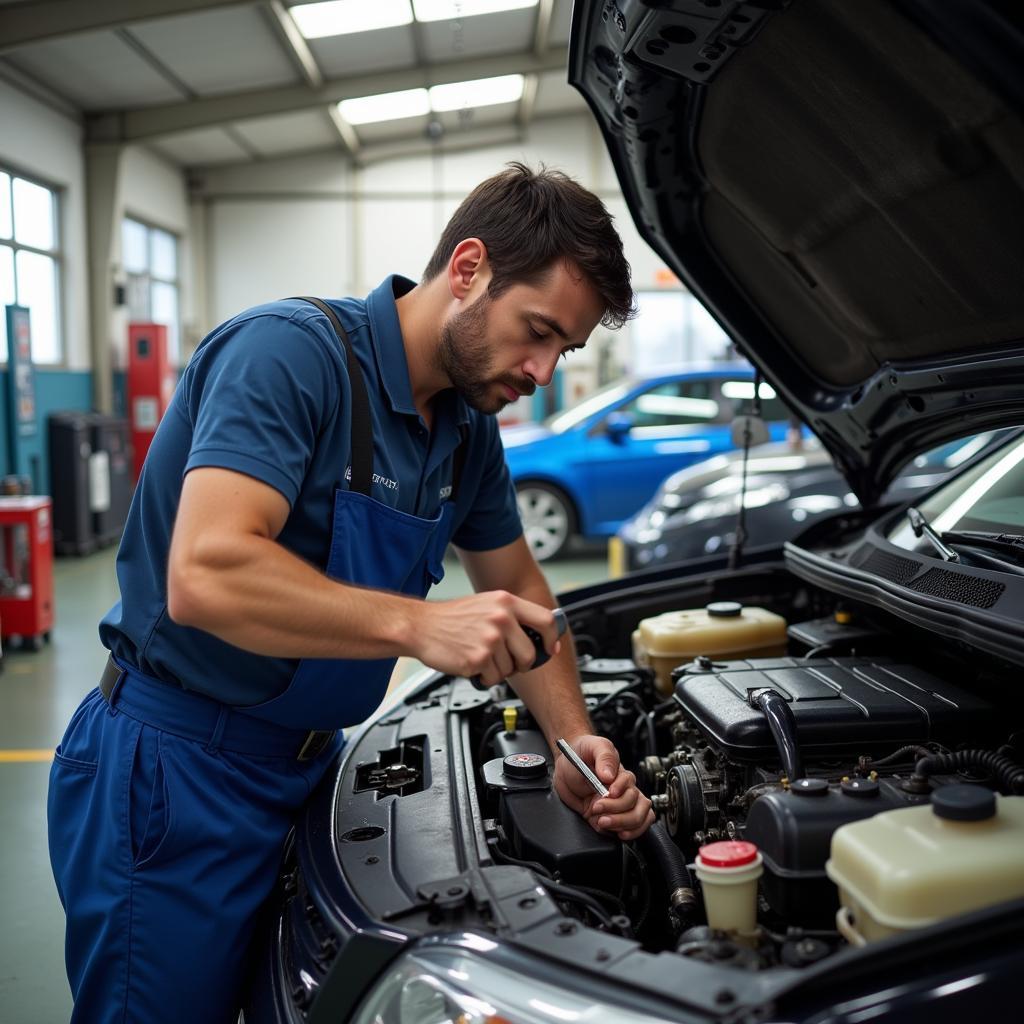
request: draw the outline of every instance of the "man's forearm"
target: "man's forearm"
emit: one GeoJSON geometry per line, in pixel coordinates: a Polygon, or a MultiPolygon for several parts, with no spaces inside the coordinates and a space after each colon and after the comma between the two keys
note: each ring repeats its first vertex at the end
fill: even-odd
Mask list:
{"type": "Polygon", "coordinates": [[[562,638],[562,650],[541,668],[512,677],[510,681],[517,694],[527,706],[539,725],[554,753],[556,740],[561,737],[569,739],[592,732],[579,682],[575,653],[571,639],[568,635],[562,638]]]}
{"type": "MultiPolygon", "coordinates": [[[[538,669],[512,677],[510,681],[517,694],[524,702],[539,725],[552,751],[556,751],[555,742],[560,737],[569,738],[593,732],[580,686],[575,649],[570,633],[562,637],[560,652],[538,669]]],[[[542,576],[538,581],[519,591],[519,596],[547,607],[554,607],[554,598],[542,576]]]]}
{"type": "Polygon", "coordinates": [[[185,569],[170,573],[168,597],[171,617],[180,624],[198,627],[242,649],[273,657],[356,658],[396,657],[408,652],[402,639],[416,635],[412,623],[421,602],[399,595],[337,583],[271,539],[250,535],[221,539],[208,558],[190,561],[185,569]]]}
{"type": "MultiPolygon", "coordinates": [[[[337,659],[376,659],[409,655],[446,674],[470,676],[485,673],[497,683],[496,672],[509,673],[532,663],[533,649],[518,625],[547,626],[544,608],[507,592],[494,591],[446,601],[429,602],[377,589],[359,587],[332,580],[271,539],[253,534],[222,532],[196,543],[187,558],[171,559],[168,587],[169,612],[174,622],[199,628],[243,649],[268,656],[337,659]]],[[[551,727],[573,720],[557,714],[551,727]]],[[[550,703],[543,692],[535,700],[542,705],[550,703]]]]}

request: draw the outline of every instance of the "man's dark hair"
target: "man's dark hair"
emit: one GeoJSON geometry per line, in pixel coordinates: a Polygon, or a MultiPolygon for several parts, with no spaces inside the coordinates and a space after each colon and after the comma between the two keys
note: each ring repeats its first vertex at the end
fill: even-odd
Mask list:
{"type": "Polygon", "coordinates": [[[513,162],[502,172],[482,182],[462,202],[449,221],[423,275],[425,282],[433,279],[445,269],[457,244],[467,238],[478,238],[485,244],[493,276],[488,288],[488,296],[495,299],[515,283],[534,283],[542,279],[560,259],[578,267],[599,293],[606,309],[601,324],[616,330],[636,314],[628,261],[623,256],[622,242],[601,200],[567,175],[543,166],[536,172],[520,162],[513,162]]]}

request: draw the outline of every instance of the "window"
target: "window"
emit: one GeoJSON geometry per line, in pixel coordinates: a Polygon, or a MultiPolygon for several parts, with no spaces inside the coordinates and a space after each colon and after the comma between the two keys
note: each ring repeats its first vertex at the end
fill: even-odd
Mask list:
{"type": "Polygon", "coordinates": [[[665,383],[652,388],[628,402],[617,411],[631,416],[635,427],[670,427],[682,425],[707,424],[715,421],[718,416],[718,403],[711,397],[711,382],[706,380],[665,383]]]}
{"type": "MultiPolygon", "coordinates": [[[[32,353],[35,363],[56,364],[63,358],[60,305],[60,282],[61,260],[56,191],[12,173],[0,171],[0,307],[15,303],[29,308],[32,334],[32,353]]],[[[6,313],[0,309],[0,358],[7,359],[6,313]]]]}
{"type": "Polygon", "coordinates": [[[132,219],[125,218],[122,230],[122,261],[127,277],[127,303],[130,321],[165,324],[168,330],[168,356],[172,365],[180,365],[179,294],[178,263],[178,240],[173,234],[132,219]]]}
{"type": "MultiPolygon", "coordinates": [[[[741,415],[749,415],[753,413],[754,382],[750,380],[722,380],[721,385],[722,404],[724,420],[729,423],[735,417],[741,415]]],[[[759,388],[759,395],[761,402],[760,416],[767,422],[785,422],[793,416],[768,382],[762,381],[759,388]]]]}
{"type": "Polygon", "coordinates": [[[636,292],[638,316],[628,327],[631,348],[626,363],[636,373],[657,372],[665,367],[718,361],[730,354],[730,339],[694,296],[683,290],[641,291],[636,292]]]}

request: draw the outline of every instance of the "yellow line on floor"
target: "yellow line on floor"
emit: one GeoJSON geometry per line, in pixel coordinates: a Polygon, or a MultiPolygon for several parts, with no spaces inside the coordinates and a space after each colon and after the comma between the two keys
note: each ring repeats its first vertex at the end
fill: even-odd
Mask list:
{"type": "Polygon", "coordinates": [[[53,749],[11,749],[9,750],[0,750],[0,763],[48,762],[53,761],[53,749]]]}

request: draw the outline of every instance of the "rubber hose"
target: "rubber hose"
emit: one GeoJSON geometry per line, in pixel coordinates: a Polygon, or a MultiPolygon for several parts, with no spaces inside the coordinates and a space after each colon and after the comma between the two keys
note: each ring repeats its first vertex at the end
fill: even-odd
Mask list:
{"type": "Polygon", "coordinates": [[[657,747],[656,732],[653,712],[643,716],[646,728],[649,752],[652,756],[657,754],[657,747]]]}
{"type": "Polygon", "coordinates": [[[673,697],[658,704],[651,711],[646,714],[646,728],[650,755],[657,755],[656,720],[657,716],[666,710],[679,706],[673,697]]]}
{"type": "Polygon", "coordinates": [[[541,878],[540,883],[553,897],[576,903],[587,907],[602,924],[610,930],[613,928],[611,917],[602,905],[591,896],[570,885],[558,883],[549,878],[541,878]]]}
{"type": "Polygon", "coordinates": [[[910,754],[918,758],[924,758],[933,756],[934,752],[925,747],[918,745],[911,744],[900,748],[891,754],[879,759],[871,761],[869,767],[873,768],[881,765],[885,765],[896,762],[910,754]]]}
{"type": "Polygon", "coordinates": [[[637,693],[622,692],[616,695],[620,700],[625,699],[634,704],[638,712],[637,718],[635,719],[632,734],[632,738],[635,745],[637,735],[642,726],[640,720],[644,718],[647,736],[648,754],[657,754],[656,743],[656,734],[653,719],[649,718],[645,705],[641,697],[637,693]]]}
{"type": "Polygon", "coordinates": [[[615,695],[617,701],[620,702],[624,701],[633,704],[637,709],[639,713],[646,713],[646,706],[640,695],[634,692],[624,690],[615,695]]]}
{"type": "Polygon", "coordinates": [[[768,689],[751,692],[750,699],[751,704],[762,711],[766,718],[780,757],[785,775],[792,782],[804,776],[800,751],[797,738],[796,721],[788,702],[776,691],[768,689]]]}
{"type": "Polygon", "coordinates": [[[954,771],[974,767],[981,767],[990,771],[995,775],[1001,792],[1013,794],[1024,794],[1024,768],[1009,758],[991,751],[979,750],[969,750],[943,755],[931,755],[918,761],[915,767],[915,774],[924,777],[943,771],[954,771]]]}
{"type": "Polygon", "coordinates": [[[656,861],[666,883],[671,902],[679,917],[684,922],[693,915],[696,909],[696,896],[691,875],[688,869],[682,852],[669,836],[663,823],[659,821],[654,824],[646,831],[641,839],[647,854],[656,861]]]}
{"type": "Polygon", "coordinates": [[[489,752],[488,749],[493,739],[498,733],[504,729],[504,724],[501,720],[490,725],[481,739],[478,749],[477,763],[481,768],[484,763],[490,760],[494,757],[493,751],[489,752]]]}
{"type": "MultiPolygon", "coordinates": [[[[630,735],[633,747],[639,751],[640,745],[640,733],[644,731],[645,735],[646,754],[651,755],[656,753],[656,742],[651,724],[646,714],[639,714],[635,720],[630,735]]],[[[640,751],[641,756],[644,756],[642,751],[640,751]]]]}

